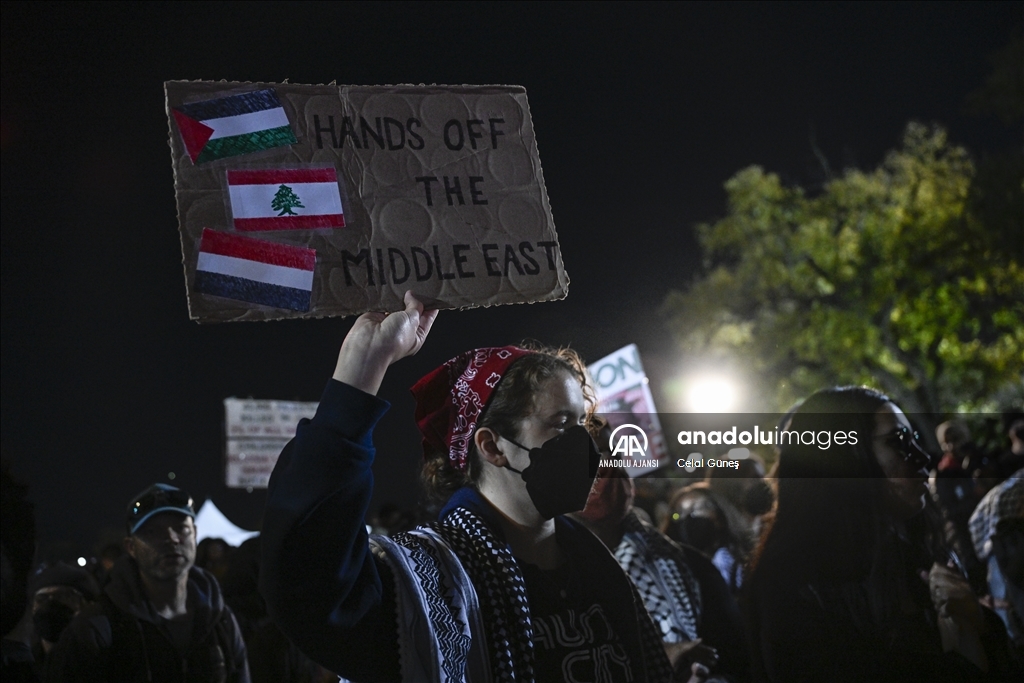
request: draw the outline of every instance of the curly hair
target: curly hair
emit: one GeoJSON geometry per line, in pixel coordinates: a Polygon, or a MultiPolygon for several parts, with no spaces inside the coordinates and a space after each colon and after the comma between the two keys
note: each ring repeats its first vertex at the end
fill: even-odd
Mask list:
{"type": "MultiPolygon", "coordinates": [[[[537,396],[546,382],[561,372],[566,372],[580,383],[587,406],[586,423],[589,428],[593,421],[596,401],[583,360],[572,348],[552,348],[533,343],[520,346],[531,352],[512,363],[496,388],[478,422],[477,429],[487,427],[500,434],[513,438],[519,437],[521,423],[534,410],[537,396]]],[[[475,445],[471,442],[467,470],[459,471],[451,465],[447,451],[433,450],[426,452],[421,478],[429,497],[436,502],[444,502],[458,489],[465,486],[474,486],[479,479],[482,469],[475,445]]]]}

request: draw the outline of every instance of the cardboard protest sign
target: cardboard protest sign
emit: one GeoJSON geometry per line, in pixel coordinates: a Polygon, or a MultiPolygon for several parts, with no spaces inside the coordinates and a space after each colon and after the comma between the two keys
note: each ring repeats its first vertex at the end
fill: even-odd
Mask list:
{"type": "Polygon", "coordinates": [[[518,86],[348,86],[189,81],[165,83],[178,214],[190,317],[201,322],[335,316],[401,309],[405,291],[411,290],[436,308],[456,308],[553,300],[565,297],[568,285],[544,182],[525,90],[518,86]]]}
{"type": "Polygon", "coordinates": [[[230,488],[266,488],[271,474],[281,452],[289,440],[294,437],[298,421],[303,418],[312,418],[318,406],[317,402],[273,401],[229,398],[224,400],[225,424],[226,485],[230,488]]]}
{"type": "Polygon", "coordinates": [[[614,466],[624,466],[629,476],[637,476],[657,469],[666,463],[669,455],[662,428],[656,410],[648,379],[643,369],[636,344],[630,344],[588,366],[598,401],[597,413],[607,419],[612,430],[610,444],[598,444],[602,449],[607,446],[614,466]]]}

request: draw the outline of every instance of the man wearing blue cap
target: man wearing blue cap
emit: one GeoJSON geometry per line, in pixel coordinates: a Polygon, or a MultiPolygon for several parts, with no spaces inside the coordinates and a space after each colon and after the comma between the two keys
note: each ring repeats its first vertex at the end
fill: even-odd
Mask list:
{"type": "Polygon", "coordinates": [[[125,548],[127,554],[113,566],[110,582],[96,605],[82,610],[65,631],[54,651],[47,672],[49,680],[72,683],[90,681],[213,682],[249,683],[245,646],[235,618],[223,600],[216,578],[194,565],[196,553],[196,532],[192,497],[187,492],[165,484],[155,484],[132,498],[127,509],[125,548]]]}

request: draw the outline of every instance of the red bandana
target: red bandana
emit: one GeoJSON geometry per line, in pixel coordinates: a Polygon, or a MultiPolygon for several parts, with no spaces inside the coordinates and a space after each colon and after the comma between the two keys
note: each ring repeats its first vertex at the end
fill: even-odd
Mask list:
{"type": "Polygon", "coordinates": [[[513,361],[532,352],[512,346],[481,348],[465,352],[448,361],[419,380],[410,390],[416,400],[415,419],[422,434],[425,451],[448,451],[451,464],[461,472],[468,468],[467,460],[470,444],[480,416],[498,384],[513,361]]]}

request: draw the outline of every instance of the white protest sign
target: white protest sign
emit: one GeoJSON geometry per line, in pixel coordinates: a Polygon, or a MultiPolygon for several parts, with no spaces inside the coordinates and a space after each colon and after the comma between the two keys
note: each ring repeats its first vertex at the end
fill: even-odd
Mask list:
{"type": "Polygon", "coordinates": [[[607,447],[611,454],[609,465],[624,467],[630,476],[637,476],[657,469],[668,461],[668,452],[648,380],[644,372],[636,344],[630,344],[588,366],[598,401],[597,413],[607,419],[612,430],[611,444],[598,444],[603,448],[607,447]]]}
{"type": "Polygon", "coordinates": [[[311,418],[315,413],[318,404],[314,402],[260,400],[228,398],[224,402],[225,409],[226,459],[226,485],[230,488],[266,488],[272,471],[283,448],[294,435],[298,421],[303,418],[311,418]]]}

